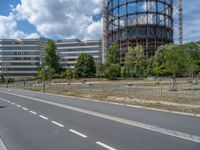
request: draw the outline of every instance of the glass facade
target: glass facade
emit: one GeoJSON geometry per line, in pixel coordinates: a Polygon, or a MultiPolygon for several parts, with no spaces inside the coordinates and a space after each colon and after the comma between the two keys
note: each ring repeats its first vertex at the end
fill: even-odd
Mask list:
{"type": "Polygon", "coordinates": [[[100,40],[93,40],[84,42],[77,39],[73,40],[63,40],[55,41],[58,50],[57,51],[61,58],[61,63],[64,68],[71,67],[69,68],[74,68],[75,65],[80,54],[88,54],[92,56],[95,62],[102,62],[102,44],[100,40]]]}
{"type": "Polygon", "coordinates": [[[27,39],[23,40],[9,39],[0,40],[0,67],[1,71],[0,71],[2,75],[12,77],[25,77],[36,76],[38,73],[38,67],[41,62],[43,58],[45,48],[47,43],[47,39],[40,38],[38,39],[27,39]]]}

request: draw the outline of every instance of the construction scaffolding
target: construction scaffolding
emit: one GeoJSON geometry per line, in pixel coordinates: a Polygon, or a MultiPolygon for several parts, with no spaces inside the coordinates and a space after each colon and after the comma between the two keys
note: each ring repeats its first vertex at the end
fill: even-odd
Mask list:
{"type": "Polygon", "coordinates": [[[179,5],[178,3],[179,7],[179,44],[183,44],[183,11],[182,0],[179,0],[179,5]]]}
{"type": "Polygon", "coordinates": [[[122,64],[124,63],[124,57],[129,47],[133,47],[139,45],[143,46],[145,50],[145,56],[149,57],[154,55],[156,49],[161,45],[173,42],[173,0],[142,0],[138,1],[132,0],[106,0],[104,7],[104,15],[105,19],[104,26],[104,37],[107,44],[106,46],[115,41],[119,43],[120,49],[120,55],[121,55],[120,59],[122,64]]]}
{"type": "Polygon", "coordinates": [[[108,46],[108,36],[107,38],[108,34],[108,28],[107,24],[108,26],[108,22],[107,7],[107,0],[102,0],[102,5],[103,3],[102,7],[103,5],[103,32],[102,47],[102,60],[104,64],[105,60],[105,56],[106,50],[108,46]]]}

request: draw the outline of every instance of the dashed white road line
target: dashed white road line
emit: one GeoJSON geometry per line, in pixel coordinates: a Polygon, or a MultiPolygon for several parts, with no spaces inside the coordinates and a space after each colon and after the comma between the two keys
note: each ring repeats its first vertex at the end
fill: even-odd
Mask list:
{"type": "Polygon", "coordinates": [[[69,131],[84,138],[87,138],[87,136],[79,132],[72,129],[69,130],[69,131]]]}
{"type": "Polygon", "coordinates": [[[15,105],[20,108],[22,106],[20,105],[15,105]]]}
{"type": "Polygon", "coordinates": [[[48,118],[42,115],[39,115],[39,117],[43,119],[48,120],[48,118]]]}
{"type": "Polygon", "coordinates": [[[118,150],[114,148],[99,141],[98,141],[95,143],[109,150],[118,150]]]}
{"type": "Polygon", "coordinates": [[[15,103],[11,103],[13,105],[17,105],[15,103]]]}
{"type": "Polygon", "coordinates": [[[31,113],[35,115],[37,115],[37,113],[33,111],[28,111],[31,113]]]}
{"type": "Polygon", "coordinates": [[[22,107],[22,109],[27,111],[28,109],[24,107],[22,107]]]}
{"type": "Polygon", "coordinates": [[[64,125],[55,121],[52,121],[50,122],[60,127],[64,127],[64,125]]]}
{"type": "Polygon", "coordinates": [[[121,123],[136,127],[162,134],[178,138],[190,141],[197,142],[195,143],[200,143],[200,136],[198,136],[182,132],[174,130],[172,130],[164,128],[158,126],[154,126],[150,124],[147,124],[135,121],[134,120],[130,120],[118,117],[105,114],[96,112],[94,111],[89,110],[71,106],[57,103],[55,102],[48,101],[43,99],[35,98],[23,95],[13,93],[2,91],[0,91],[2,93],[3,93],[20,97],[32,100],[41,102],[52,105],[68,109],[78,112],[79,112],[97,117],[113,121],[120,123],[121,123]]]}

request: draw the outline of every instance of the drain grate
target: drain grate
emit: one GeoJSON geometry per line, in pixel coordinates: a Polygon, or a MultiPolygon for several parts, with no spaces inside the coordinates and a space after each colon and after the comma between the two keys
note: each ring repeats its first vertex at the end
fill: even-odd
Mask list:
{"type": "Polygon", "coordinates": [[[5,145],[2,139],[0,137],[0,150],[8,150],[5,145]]]}

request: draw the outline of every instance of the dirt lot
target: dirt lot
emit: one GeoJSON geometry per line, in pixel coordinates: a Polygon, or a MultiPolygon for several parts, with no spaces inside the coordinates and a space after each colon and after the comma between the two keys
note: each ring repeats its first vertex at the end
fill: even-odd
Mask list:
{"type": "MultiPolygon", "coordinates": [[[[155,84],[157,82],[153,79],[143,80],[138,80],[108,81],[104,79],[102,80],[97,79],[93,80],[91,79],[89,80],[87,79],[85,84],[84,80],[75,80],[70,82],[70,84],[63,81],[55,80],[51,82],[46,83],[46,92],[64,95],[94,99],[105,101],[115,102],[119,103],[136,105],[167,110],[176,111],[187,112],[191,113],[200,114],[200,85],[193,85],[185,80],[187,79],[177,79],[177,91],[169,91],[169,79],[165,79],[161,81],[159,85],[155,84]]],[[[24,84],[20,83],[12,85],[14,87],[29,90],[38,91],[42,91],[42,84],[38,82],[31,82],[24,84]]]]}

